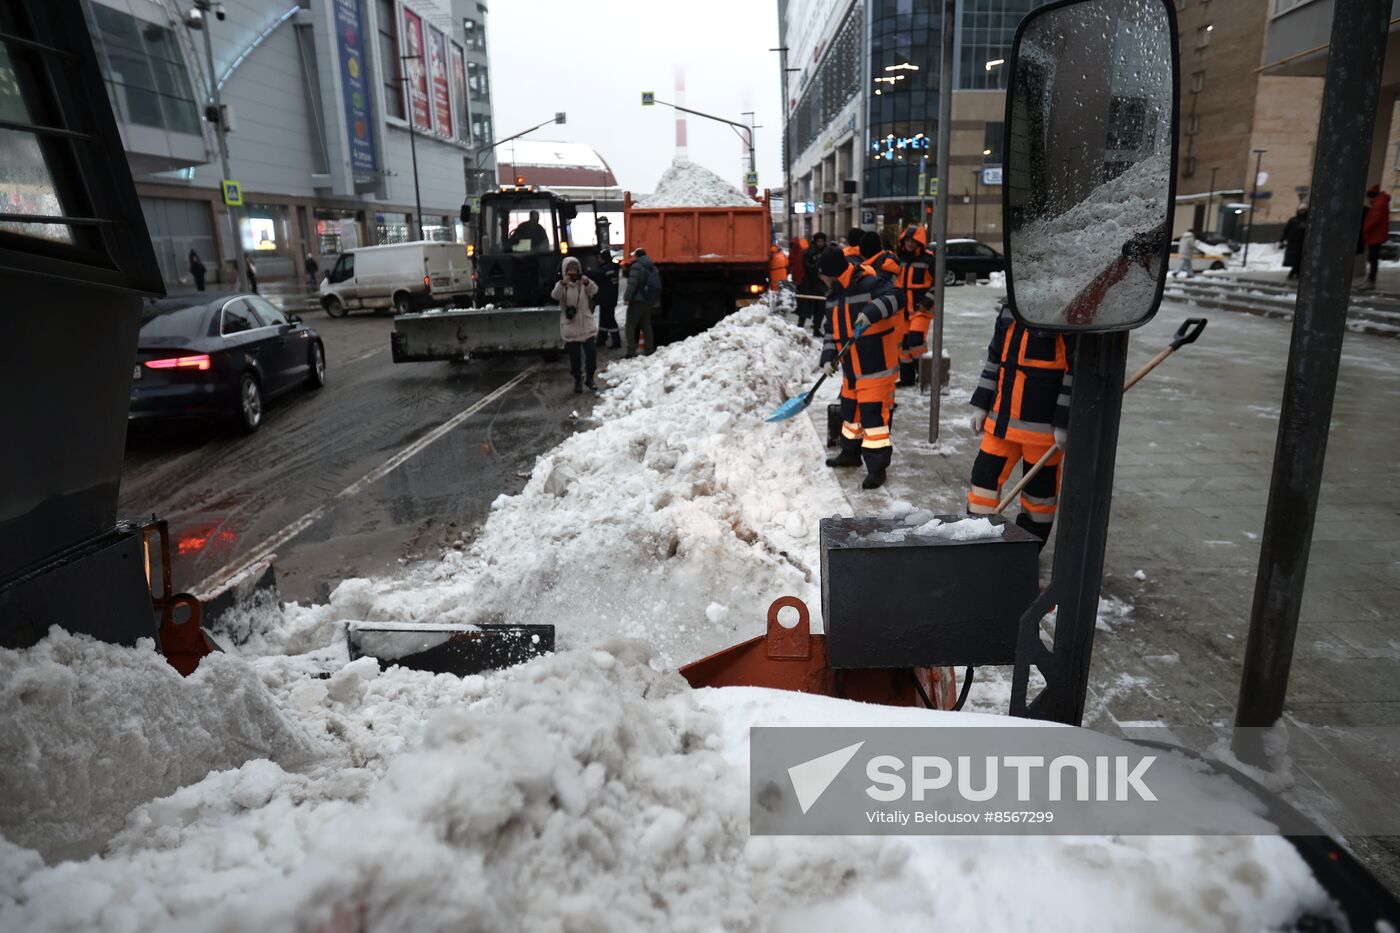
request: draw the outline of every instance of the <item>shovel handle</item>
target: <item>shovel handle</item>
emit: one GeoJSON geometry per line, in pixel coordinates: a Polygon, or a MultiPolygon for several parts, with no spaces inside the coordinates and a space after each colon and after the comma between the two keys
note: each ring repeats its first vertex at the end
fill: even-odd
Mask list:
{"type": "Polygon", "coordinates": [[[1000,514],[1019,496],[1022,491],[1046,464],[1051,457],[1060,449],[1059,444],[1052,444],[1040,458],[1025,472],[1021,478],[1006,494],[997,506],[993,514],[1000,514]]]}
{"type": "Polygon", "coordinates": [[[1180,325],[1171,344],[1171,349],[1175,350],[1187,344],[1195,342],[1207,325],[1209,319],[1201,318],[1188,318],[1180,325]]]}
{"type": "MultiPolygon", "coordinates": [[[[838,368],[840,363],[854,345],[855,339],[861,336],[866,327],[858,325],[851,338],[847,340],[845,344],[834,361],[838,368]]],[[[803,405],[804,409],[809,406],[817,391],[829,376],[824,370],[822,374],[807,394],[803,405]]]]}

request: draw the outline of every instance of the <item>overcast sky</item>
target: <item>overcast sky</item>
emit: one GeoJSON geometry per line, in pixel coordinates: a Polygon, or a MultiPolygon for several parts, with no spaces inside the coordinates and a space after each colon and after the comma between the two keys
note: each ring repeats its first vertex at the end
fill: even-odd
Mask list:
{"type": "MultiPolygon", "coordinates": [[[[743,111],[755,110],[757,163],[761,187],[781,187],[781,92],[778,54],[767,51],[778,45],[776,4],[770,0],[708,0],[704,4],[630,0],[590,2],[551,0],[496,0],[490,3],[487,24],[496,137],[514,134],[562,110],[568,114],[566,125],[545,127],[527,138],[581,142],[593,146],[613,169],[623,188],[649,193],[675,154],[674,111],[667,107],[642,108],[639,92],[653,90],[660,99],[675,101],[675,65],[685,68],[686,106],[744,123],[743,111]]],[[[733,129],[695,116],[688,117],[689,157],[739,185],[742,181],[742,144],[733,129]]],[[[498,149],[497,157],[508,158],[508,144],[498,149]]]]}

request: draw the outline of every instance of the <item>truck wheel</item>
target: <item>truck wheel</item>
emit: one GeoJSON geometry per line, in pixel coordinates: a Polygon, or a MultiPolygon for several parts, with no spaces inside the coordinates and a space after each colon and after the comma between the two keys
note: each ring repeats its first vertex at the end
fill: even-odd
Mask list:
{"type": "Polygon", "coordinates": [[[324,300],[323,305],[324,309],[329,316],[335,318],[346,316],[347,310],[341,299],[335,296],[331,296],[324,300]]]}
{"type": "Polygon", "coordinates": [[[411,313],[413,309],[410,294],[400,292],[393,297],[393,313],[397,315],[411,313]]]}
{"type": "Polygon", "coordinates": [[[251,372],[246,372],[240,377],[235,410],[237,424],[242,432],[250,434],[256,431],[260,425],[263,413],[263,403],[259,382],[251,372]]]}

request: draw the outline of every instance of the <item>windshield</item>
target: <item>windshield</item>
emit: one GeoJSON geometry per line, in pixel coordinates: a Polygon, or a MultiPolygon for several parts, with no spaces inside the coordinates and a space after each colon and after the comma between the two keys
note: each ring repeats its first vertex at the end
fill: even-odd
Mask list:
{"type": "Polygon", "coordinates": [[[487,241],[485,248],[486,252],[549,252],[555,246],[553,216],[549,199],[523,197],[517,200],[504,200],[489,204],[485,210],[485,234],[487,241]]]}

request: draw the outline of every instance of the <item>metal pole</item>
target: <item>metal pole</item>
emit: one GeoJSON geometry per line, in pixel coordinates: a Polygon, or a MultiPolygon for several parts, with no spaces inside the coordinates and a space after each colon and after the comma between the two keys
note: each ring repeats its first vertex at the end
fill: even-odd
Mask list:
{"type": "Polygon", "coordinates": [[[975,239],[978,235],[977,217],[978,211],[978,198],[980,191],[980,181],[981,173],[980,169],[973,169],[974,183],[972,199],[973,212],[972,229],[971,237],[975,239]]]}
{"type": "MultiPolygon", "coordinates": [[[[207,10],[208,4],[200,5],[195,6],[206,14],[202,18],[202,28],[209,79],[211,101],[217,115],[216,133],[220,147],[222,179],[232,179],[225,123],[215,71],[210,32],[210,17],[207,10]]],[[[227,205],[235,272],[234,290],[243,290],[245,281],[241,235],[237,206],[227,205]]],[[[222,198],[223,184],[220,188],[222,198]]]]}
{"type": "MultiPolygon", "coordinates": [[[[1239,727],[1270,727],[1283,711],[1321,481],[1349,299],[1357,231],[1357,209],[1365,191],[1388,32],[1389,5],[1345,2],[1335,7],[1310,196],[1313,205],[1305,238],[1277,442],[1235,724],[1239,727]]],[[[1255,762],[1265,760],[1256,732],[1244,737],[1237,727],[1233,745],[1241,757],[1255,762]]]]}
{"type": "Polygon", "coordinates": [[[1252,188],[1250,209],[1243,254],[1242,267],[1247,269],[1247,262],[1254,221],[1254,217],[1257,210],[1259,177],[1262,159],[1262,155],[1268,150],[1262,149],[1255,149],[1256,159],[1256,170],[1252,188]]]}
{"type": "MultiPolygon", "coordinates": [[[[412,168],[414,181],[416,217],[416,234],[412,239],[417,240],[423,240],[423,227],[418,168],[416,157],[416,122],[411,88],[408,95],[409,113],[408,128],[409,132],[412,168]]],[[[422,54],[400,55],[401,62],[422,59],[422,54]]]]}
{"type": "Polygon", "coordinates": [[[941,24],[942,51],[939,87],[939,113],[937,131],[937,171],[938,187],[934,201],[935,219],[937,231],[935,263],[935,304],[929,344],[932,357],[928,438],[930,443],[937,442],[939,435],[943,334],[945,311],[945,280],[947,251],[949,160],[953,87],[953,61],[957,0],[944,0],[941,24]]]}
{"type": "Polygon", "coordinates": [[[780,56],[782,102],[782,131],[783,135],[781,151],[783,170],[786,242],[784,248],[788,246],[794,236],[792,190],[790,174],[790,157],[791,141],[789,137],[789,119],[788,58],[788,47],[784,46],[769,50],[779,52],[780,56]]]}
{"type": "Polygon", "coordinates": [[[1208,193],[1208,200],[1205,221],[1206,233],[1211,232],[1213,218],[1211,211],[1218,167],[1212,167],[1211,174],[1210,190],[1208,193]]]}

